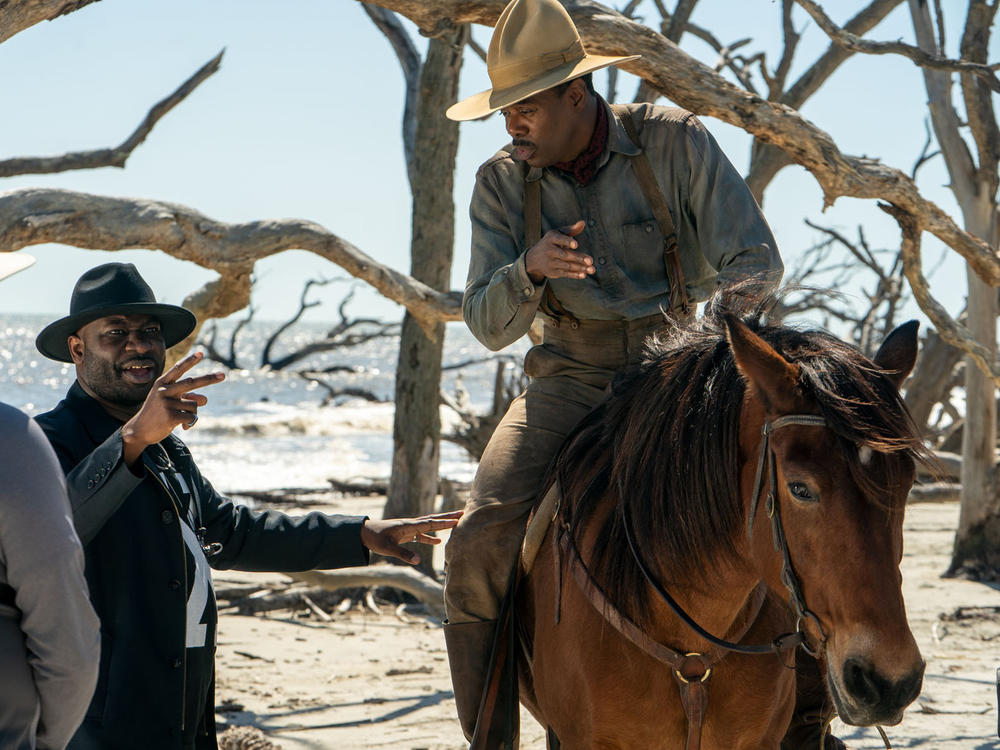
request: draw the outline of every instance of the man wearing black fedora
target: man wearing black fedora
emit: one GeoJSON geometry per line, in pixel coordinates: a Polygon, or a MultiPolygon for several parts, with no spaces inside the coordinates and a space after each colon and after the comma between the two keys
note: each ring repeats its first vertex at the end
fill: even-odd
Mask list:
{"type": "Polygon", "coordinates": [[[458,513],[411,519],[380,520],[313,513],[296,519],[274,511],[253,512],[226,499],[201,475],[184,443],[171,432],[193,427],[208,399],[197,391],[222,381],[223,373],[186,376],[203,355],[189,354],[164,373],[165,351],[190,335],[196,318],[184,308],[159,303],[133,264],[107,263],[84,273],[73,290],[69,315],[47,326],[35,340],[39,352],[52,359],[75,364],[77,379],[58,407],[36,418],[55,449],[67,479],[74,523],[84,546],[89,594],[102,625],[99,680],[85,720],[68,747],[76,750],[134,748],[181,750],[215,748],[214,661],[217,616],[209,568],[284,571],[367,565],[370,550],[414,563],[420,559],[400,544],[407,541],[438,542],[432,532],[454,526],[458,513]]]}

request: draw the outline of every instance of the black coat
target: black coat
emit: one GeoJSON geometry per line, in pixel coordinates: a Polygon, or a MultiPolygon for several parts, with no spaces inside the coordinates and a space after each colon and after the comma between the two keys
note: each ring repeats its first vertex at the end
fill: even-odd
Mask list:
{"type": "Polygon", "coordinates": [[[254,512],[221,496],[200,474],[183,442],[172,435],[143,451],[144,476],[136,477],[122,461],[121,425],[75,382],[57,408],[36,418],[50,440],[66,473],[75,526],[85,549],[87,579],[91,600],[101,621],[101,660],[97,687],[86,718],[68,747],[72,750],[106,750],[141,747],[151,750],[209,749],[216,747],[214,716],[214,664],[216,617],[214,597],[206,580],[205,550],[212,568],[258,571],[292,571],[367,565],[368,553],[359,540],[363,517],[329,516],[315,512],[296,519],[274,511],[254,512]]]}

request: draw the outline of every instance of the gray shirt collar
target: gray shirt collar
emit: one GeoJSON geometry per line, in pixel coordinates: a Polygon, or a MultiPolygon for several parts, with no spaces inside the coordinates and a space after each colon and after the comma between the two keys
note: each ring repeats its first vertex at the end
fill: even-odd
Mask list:
{"type": "MultiPolygon", "coordinates": [[[[642,150],[632,142],[619,117],[603,97],[596,95],[599,105],[605,108],[608,118],[608,139],[603,152],[598,161],[598,170],[604,166],[610,158],[612,151],[628,156],[635,156],[642,150]]],[[[527,182],[540,179],[547,168],[537,167],[530,167],[525,178],[527,182]]]]}

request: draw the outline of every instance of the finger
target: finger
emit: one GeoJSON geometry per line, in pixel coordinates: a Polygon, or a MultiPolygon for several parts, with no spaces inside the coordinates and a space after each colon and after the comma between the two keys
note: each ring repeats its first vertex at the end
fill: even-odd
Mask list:
{"type": "Polygon", "coordinates": [[[216,384],[225,379],[225,374],[221,372],[217,372],[208,374],[179,380],[161,385],[159,389],[164,395],[171,396],[176,396],[186,392],[216,384]]]}
{"type": "Polygon", "coordinates": [[[560,230],[562,234],[572,237],[581,233],[585,226],[585,222],[583,220],[579,220],[571,225],[561,228],[560,230]]]}
{"type": "Polygon", "coordinates": [[[180,403],[186,405],[184,406],[191,405],[197,407],[202,407],[208,404],[208,399],[204,395],[197,393],[185,393],[180,395],[179,399],[180,403]]]}
{"type": "Polygon", "coordinates": [[[182,375],[196,365],[204,356],[203,352],[197,351],[181,359],[159,377],[160,383],[171,383],[175,381],[182,375]]]}
{"type": "Polygon", "coordinates": [[[410,533],[415,534],[426,534],[430,532],[453,528],[458,522],[458,518],[452,518],[450,519],[443,519],[418,522],[409,527],[410,533]]]}
{"type": "Polygon", "coordinates": [[[464,514],[464,510],[457,510],[453,511],[445,512],[434,514],[430,514],[419,518],[418,521],[422,522],[427,521],[445,520],[454,519],[456,520],[461,518],[464,514]]]}
{"type": "Polygon", "coordinates": [[[174,426],[180,425],[185,430],[189,429],[197,423],[198,419],[198,415],[196,411],[184,409],[172,409],[174,426]]]}
{"type": "Polygon", "coordinates": [[[552,242],[556,247],[571,251],[576,249],[578,245],[577,241],[571,237],[561,234],[557,234],[552,237],[552,242]]]}
{"type": "Polygon", "coordinates": [[[396,544],[391,544],[387,543],[381,549],[377,550],[379,554],[395,557],[412,565],[419,564],[421,558],[419,554],[413,551],[396,544]]]}

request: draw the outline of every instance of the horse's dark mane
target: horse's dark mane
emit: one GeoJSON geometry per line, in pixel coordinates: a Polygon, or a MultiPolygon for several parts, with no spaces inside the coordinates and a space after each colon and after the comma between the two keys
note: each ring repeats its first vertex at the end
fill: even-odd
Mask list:
{"type": "MultiPolygon", "coordinates": [[[[712,585],[713,561],[733,557],[736,538],[745,521],[738,474],[740,414],[746,388],[727,341],[723,312],[733,312],[758,335],[801,370],[800,389],[817,404],[830,429],[840,436],[853,478],[873,502],[879,502],[871,475],[872,463],[862,467],[857,447],[870,446],[882,477],[893,483],[902,463],[888,460],[887,454],[903,454],[925,461],[927,452],[895,386],[867,357],[830,334],[765,324],[764,314],[774,300],[765,300],[751,308],[736,297],[719,294],[710,302],[703,317],[687,327],[668,327],[648,343],[644,361],[615,378],[612,396],[585,418],[571,434],[553,465],[562,490],[564,511],[575,539],[611,495],[618,509],[627,508],[635,544],[650,557],[646,563],[665,572],[666,585],[680,581],[688,585],[712,585]]],[[[589,563],[592,575],[623,610],[641,621],[648,616],[647,587],[631,555],[622,525],[622,514],[615,510],[601,524],[589,563]]]]}

